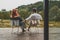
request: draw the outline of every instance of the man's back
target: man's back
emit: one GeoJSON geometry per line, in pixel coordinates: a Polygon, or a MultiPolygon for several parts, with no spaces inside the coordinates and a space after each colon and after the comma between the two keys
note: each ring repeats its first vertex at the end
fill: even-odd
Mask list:
{"type": "Polygon", "coordinates": [[[36,13],[32,14],[32,17],[36,17],[34,19],[38,20],[42,20],[42,18],[40,14],[36,13]]]}
{"type": "Polygon", "coordinates": [[[31,20],[35,19],[38,20],[42,20],[42,16],[41,15],[37,13],[34,13],[30,15],[27,19],[27,20],[31,20]]]}

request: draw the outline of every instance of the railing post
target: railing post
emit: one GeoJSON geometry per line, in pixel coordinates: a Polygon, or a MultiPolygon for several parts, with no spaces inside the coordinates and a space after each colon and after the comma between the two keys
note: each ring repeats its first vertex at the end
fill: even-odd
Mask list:
{"type": "Polygon", "coordinates": [[[49,40],[49,28],[48,21],[49,21],[48,18],[49,18],[48,15],[49,11],[48,8],[49,10],[48,5],[49,1],[48,0],[44,0],[44,40],[49,40]]]}

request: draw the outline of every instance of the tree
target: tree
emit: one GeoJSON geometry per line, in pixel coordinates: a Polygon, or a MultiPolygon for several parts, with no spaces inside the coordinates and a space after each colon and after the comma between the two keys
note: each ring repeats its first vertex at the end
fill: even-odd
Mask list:
{"type": "Polygon", "coordinates": [[[56,21],[60,21],[60,9],[59,9],[57,14],[56,21]]]}
{"type": "Polygon", "coordinates": [[[56,19],[58,12],[59,9],[58,6],[56,6],[52,7],[49,11],[49,20],[56,20],[56,19]]]}

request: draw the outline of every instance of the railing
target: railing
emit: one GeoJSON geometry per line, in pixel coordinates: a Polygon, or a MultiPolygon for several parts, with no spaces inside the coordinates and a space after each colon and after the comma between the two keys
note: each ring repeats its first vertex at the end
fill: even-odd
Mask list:
{"type": "MultiPolygon", "coordinates": [[[[10,20],[6,20],[0,19],[0,28],[2,27],[6,28],[4,27],[11,27],[10,22],[10,20]]],[[[53,27],[57,26],[55,27],[59,26],[60,22],[55,21],[57,22],[53,21],[49,21],[49,27],[53,27]]],[[[40,27],[44,27],[44,21],[41,21],[40,23],[40,27]]],[[[27,26],[29,26],[28,24],[27,26]]]]}

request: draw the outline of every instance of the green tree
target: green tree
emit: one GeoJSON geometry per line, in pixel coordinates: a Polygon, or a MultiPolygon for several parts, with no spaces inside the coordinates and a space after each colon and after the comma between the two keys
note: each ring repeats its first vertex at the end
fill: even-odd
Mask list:
{"type": "Polygon", "coordinates": [[[56,6],[52,7],[49,11],[49,20],[56,20],[56,19],[58,12],[59,9],[58,6],[56,6]]]}

